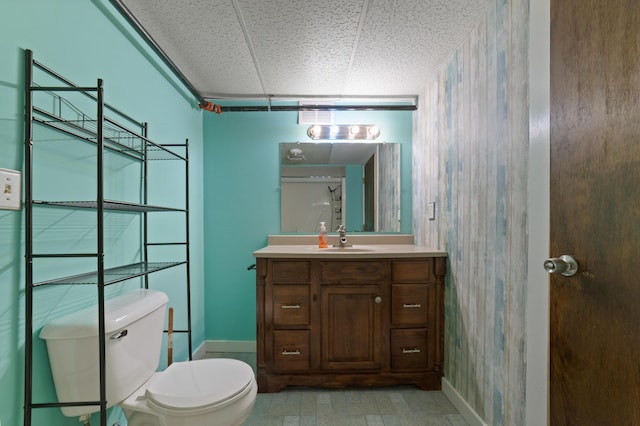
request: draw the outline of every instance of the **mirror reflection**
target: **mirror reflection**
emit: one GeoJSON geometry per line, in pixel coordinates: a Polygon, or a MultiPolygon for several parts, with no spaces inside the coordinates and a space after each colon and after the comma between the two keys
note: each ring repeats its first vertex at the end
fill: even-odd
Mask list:
{"type": "Polygon", "coordinates": [[[325,222],[329,232],[336,231],[340,224],[344,224],[348,232],[400,232],[400,143],[356,143],[334,142],[302,143],[280,143],[281,213],[281,233],[317,233],[321,222],[325,222]]]}

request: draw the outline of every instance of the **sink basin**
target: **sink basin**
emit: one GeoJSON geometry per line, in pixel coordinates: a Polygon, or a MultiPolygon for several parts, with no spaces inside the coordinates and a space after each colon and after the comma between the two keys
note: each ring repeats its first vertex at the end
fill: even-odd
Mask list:
{"type": "Polygon", "coordinates": [[[322,248],[317,248],[317,252],[338,253],[348,253],[367,252],[371,252],[376,250],[374,248],[370,248],[359,246],[352,246],[350,247],[332,247],[326,248],[320,249],[322,248]]]}

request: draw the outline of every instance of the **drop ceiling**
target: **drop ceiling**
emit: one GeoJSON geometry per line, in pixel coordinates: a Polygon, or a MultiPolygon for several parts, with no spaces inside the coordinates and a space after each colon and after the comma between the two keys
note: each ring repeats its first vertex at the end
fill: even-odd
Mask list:
{"type": "Polygon", "coordinates": [[[424,83],[452,53],[477,23],[488,5],[486,0],[182,0],[111,0],[115,5],[128,12],[179,71],[195,92],[205,99],[328,98],[414,98],[422,92],[424,83]]]}
{"type": "Polygon", "coordinates": [[[292,142],[292,143],[280,143],[280,165],[332,165],[357,164],[364,165],[376,151],[376,143],[306,143],[292,142]],[[291,149],[300,151],[298,156],[292,155],[291,149]]]}

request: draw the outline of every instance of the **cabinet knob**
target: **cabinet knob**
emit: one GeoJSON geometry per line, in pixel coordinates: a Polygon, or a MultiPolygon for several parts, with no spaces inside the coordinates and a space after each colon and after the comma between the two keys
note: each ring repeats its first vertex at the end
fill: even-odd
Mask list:
{"type": "Polygon", "coordinates": [[[376,304],[380,304],[382,301],[382,297],[378,296],[376,296],[374,300],[376,304]]]}

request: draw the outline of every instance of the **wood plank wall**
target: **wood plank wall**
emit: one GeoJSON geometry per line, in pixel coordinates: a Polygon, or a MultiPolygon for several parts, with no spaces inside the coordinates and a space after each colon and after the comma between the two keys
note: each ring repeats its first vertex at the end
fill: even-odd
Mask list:
{"type": "Polygon", "coordinates": [[[395,143],[393,144],[380,144],[378,152],[379,157],[378,168],[379,174],[377,178],[378,184],[378,225],[380,230],[384,232],[400,232],[401,228],[400,224],[401,190],[400,166],[401,162],[400,149],[400,144],[395,143]]]}
{"type": "Polygon", "coordinates": [[[414,126],[413,153],[413,228],[417,244],[444,249],[448,252],[445,305],[445,377],[486,423],[493,425],[522,425],[525,421],[525,306],[527,267],[527,233],[526,229],[528,144],[528,40],[529,0],[495,0],[489,3],[487,13],[479,24],[429,83],[420,103],[414,126]],[[427,202],[436,201],[436,221],[427,219],[427,202]]]}

